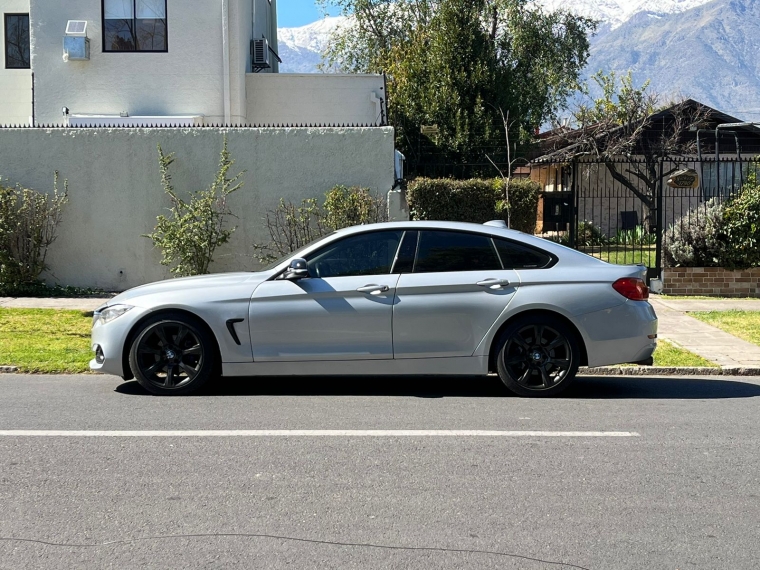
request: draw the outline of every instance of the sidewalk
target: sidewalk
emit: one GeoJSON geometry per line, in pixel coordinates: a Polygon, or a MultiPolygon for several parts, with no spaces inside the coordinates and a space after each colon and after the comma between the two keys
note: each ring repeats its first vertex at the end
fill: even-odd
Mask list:
{"type": "Polygon", "coordinates": [[[41,309],[57,309],[70,310],[93,311],[106,303],[108,298],[22,298],[0,297],[0,308],[18,308],[41,309]]]}
{"type": "Polygon", "coordinates": [[[760,300],[690,300],[660,299],[654,295],[649,298],[659,318],[658,337],[670,341],[679,346],[716,363],[722,367],[739,367],[756,368],[760,367],[760,346],[747,342],[717,328],[691,317],[686,313],[696,311],[722,311],[731,310],[760,311],[760,300]]]}
{"type": "MultiPolygon", "coordinates": [[[[699,311],[718,311],[733,310],[760,311],[760,300],[695,300],[661,299],[654,295],[649,298],[659,318],[659,337],[712,361],[724,368],[760,368],[760,346],[747,342],[708,324],[688,316],[688,312],[699,311]]],[[[92,311],[104,304],[108,300],[103,298],[14,298],[0,297],[0,308],[43,308],[92,311]]]]}

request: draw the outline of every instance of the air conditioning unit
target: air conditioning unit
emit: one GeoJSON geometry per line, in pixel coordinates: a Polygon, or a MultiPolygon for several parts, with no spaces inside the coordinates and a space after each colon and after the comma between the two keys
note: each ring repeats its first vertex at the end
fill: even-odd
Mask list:
{"type": "Polygon", "coordinates": [[[253,70],[262,69],[270,68],[268,40],[264,39],[253,39],[251,42],[251,52],[252,66],[253,70]]]}
{"type": "Polygon", "coordinates": [[[63,58],[64,62],[81,60],[79,61],[85,61],[90,59],[90,42],[86,34],[87,25],[87,21],[79,20],[68,20],[65,35],[63,39],[63,58]]]}

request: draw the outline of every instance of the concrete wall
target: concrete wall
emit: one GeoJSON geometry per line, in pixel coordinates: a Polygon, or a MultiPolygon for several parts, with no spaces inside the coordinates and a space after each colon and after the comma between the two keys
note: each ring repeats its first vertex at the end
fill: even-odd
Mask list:
{"type": "Polygon", "coordinates": [[[295,124],[338,124],[379,125],[385,113],[385,90],[383,75],[293,74],[249,74],[247,78],[247,116],[249,124],[260,125],[295,124]],[[372,93],[378,101],[372,102],[372,93]]]}
{"type": "Polygon", "coordinates": [[[233,223],[238,226],[231,243],[219,250],[212,271],[250,270],[259,266],[251,245],[269,242],[263,219],[267,210],[275,207],[281,197],[296,202],[308,197],[320,197],[335,184],[367,186],[382,196],[393,186],[393,128],[304,129],[201,129],[0,129],[0,176],[9,183],[17,183],[43,191],[51,191],[54,171],[69,182],[70,201],[65,210],[59,236],[50,253],[48,281],[68,285],[98,287],[116,291],[170,276],[160,263],[160,254],[143,235],[153,230],[156,218],[169,204],[160,184],[156,145],[160,143],[165,152],[176,152],[176,161],[172,167],[176,189],[184,193],[209,186],[216,171],[224,133],[228,135],[229,148],[235,161],[234,172],[246,170],[244,187],[230,197],[230,206],[238,217],[233,223]]]}
{"type": "Polygon", "coordinates": [[[0,124],[13,125],[28,125],[32,114],[31,69],[5,69],[5,55],[4,14],[23,13],[29,13],[29,0],[3,0],[1,4],[1,10],[0,30],[2,30],[2,40],[0,44],[0,124]]]}

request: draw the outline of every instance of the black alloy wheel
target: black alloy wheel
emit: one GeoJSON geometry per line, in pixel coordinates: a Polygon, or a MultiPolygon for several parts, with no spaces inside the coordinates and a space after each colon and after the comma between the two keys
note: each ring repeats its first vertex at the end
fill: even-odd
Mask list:
{"type": "Polygon", "coordinates": [[[204,328],[194,319],[182,314],[165,314],[153,318],[142,324],[130,350],[129,363],[136,380],[149,392],[159,395],[179,395],[195,391],[208,381],[214,366],[214,353],[212,341],[204,328]]]}
{"type": "Polygon", "coordinates": [[[577,372],[580,361],[580,350],[577,333],[560,320],[547,315],[520,319],[509,326],[502,335],[497,356],[497,370],[500,378],[510,391],[522,396],[554,396],[565,390],[572,382],[577,372]]]}

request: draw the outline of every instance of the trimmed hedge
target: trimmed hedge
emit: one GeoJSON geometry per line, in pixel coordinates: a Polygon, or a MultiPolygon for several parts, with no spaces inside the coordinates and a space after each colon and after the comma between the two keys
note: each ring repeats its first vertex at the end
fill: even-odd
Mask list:
{"type": "MultiPolygon", "coordinates": [[[[464,180],[419,178],[410,182],[407,191],[407,199],[412,220],[439,220],[481,223],[496,219],[507,219],[504,186],[503,179],[476,179],[464,180]]],[[[535,233],[540,185],[534,181],[523,179],[515,179],[510,182],[509,200],[512,228],[530,234],[535,233]]]]}

